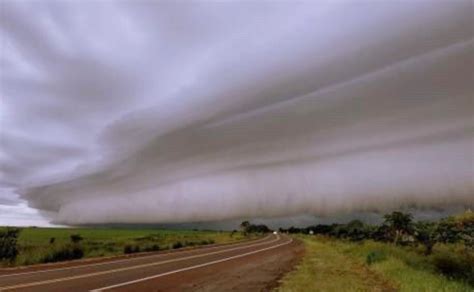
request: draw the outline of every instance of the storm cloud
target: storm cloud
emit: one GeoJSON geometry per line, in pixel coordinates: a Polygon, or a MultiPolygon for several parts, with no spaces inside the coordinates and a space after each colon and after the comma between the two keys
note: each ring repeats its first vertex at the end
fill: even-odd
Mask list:
{"type": "Polygon", "coordinates": [[[355,212],[374,212],[401,208],[443,208],[474,205],[473,147],[474,39],[471,1],[434,1],[423,1],[213,2],[155,1],[113,2],[2,1],[0,23],[1,43],[1,97],[0,192],[0,205],[11,206],[25,200],[30,207],[39,210],[53,222],[63,224],[128,223],[157,223],[225,220],[238,218],[344,214],[355,212]]]}

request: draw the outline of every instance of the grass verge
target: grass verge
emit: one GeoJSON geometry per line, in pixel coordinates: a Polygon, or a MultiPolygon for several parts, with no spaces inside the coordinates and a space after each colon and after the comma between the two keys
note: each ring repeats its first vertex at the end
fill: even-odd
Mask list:
{"type": "Polygon", "coordinates": [[[440,274],[435,267],[435,259],[441,254],[451,251],[457,247],[439,246],[429,258],[425,256],[415,248],[405,248],[379,242],[367,241],[356,243],[316,236],[297,236],[305,243],[306,255],[295,271],[291,272],[282,279],[282,285],[276,290],[281,292],[294,291],[473,291],[473,287],[466,283],[449,278],[440,274]]]}

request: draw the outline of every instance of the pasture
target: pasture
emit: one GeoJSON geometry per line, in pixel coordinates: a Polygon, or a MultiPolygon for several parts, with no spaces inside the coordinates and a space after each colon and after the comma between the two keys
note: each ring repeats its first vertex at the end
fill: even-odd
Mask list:
{"type": "Polygon", "coordinates": [[[209,231],[179,230],[147,229],[98,228],[43,228],[30,227],[21,229],[17,243],[18,255],[14,261],[3,261],[1,266],[14,266],[27,265],[46,262],[61,261],[64,253],[75,248],[81,249],[81,256],[71,256],[75,258],[87,258],[100,257],[147,251],[154,251],[219,243],[225,243],[242,240],[250,236],[244,236],[241,232],[209,231]],[[79,236],[75,243],[70,239],[73,235],[79,236]]]}

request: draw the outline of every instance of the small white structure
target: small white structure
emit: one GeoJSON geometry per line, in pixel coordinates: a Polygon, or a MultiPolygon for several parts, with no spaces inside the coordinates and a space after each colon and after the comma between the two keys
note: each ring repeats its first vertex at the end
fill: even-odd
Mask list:
{"type": "Polygon", "coordinates": [[[275,231],[272,233],[276,235],[277,233],[277,231],[275,231]]]}
{"type": "Polygon", "coordinates": [[[314,233],[313,229],[312,231],[311,229],[309,232],[310,235],[313,235],[314,233]]]}

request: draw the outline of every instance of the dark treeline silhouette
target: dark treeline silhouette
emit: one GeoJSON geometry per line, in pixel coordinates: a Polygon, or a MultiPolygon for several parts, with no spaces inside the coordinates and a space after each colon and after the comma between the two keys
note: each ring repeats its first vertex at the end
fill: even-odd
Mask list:
{"type": "Polygon", "coordinates": [[[244,234],[255,233],[267,233],[273,231],[265,225],[262,224],[258,225],[251,224],[249,221],[244,221],[240,224],[240,228],[244,234]]]}

